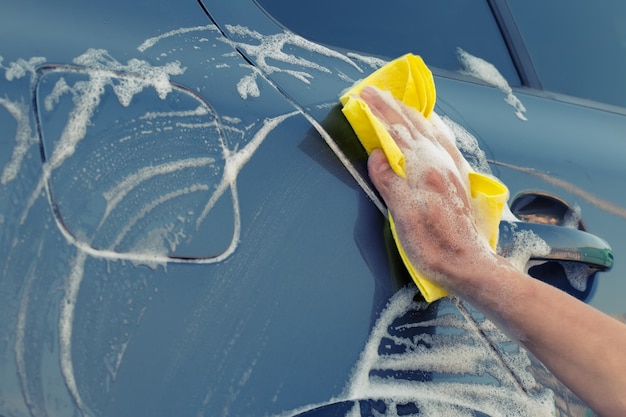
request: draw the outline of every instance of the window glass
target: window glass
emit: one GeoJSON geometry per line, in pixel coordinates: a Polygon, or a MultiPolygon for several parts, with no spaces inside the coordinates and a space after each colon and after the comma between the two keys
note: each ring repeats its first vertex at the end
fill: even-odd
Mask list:
{"type": "Polygon", "coordinates": [[[300,1],[286,0],[256,0],[266,11],[290,30],[312,41],[365,54],[380,56],[389,59],[411,52],[422,56],[429,66],[455,71],[461,69],[456,55],[459,48],[494,64],[511,85],[520,86],[519,78],[490,9],[485,1],[450,0],[429,1],[421,0],[393,0],[385,2],[366,0],[337,1],[333,0],[300,1]]]}
{"type": "Polygon", "coordinates": [[[594,1],[580,0],[509,0],[510,7],[544,89],[621,106],[626,106],[626,3],[622,0],[598,0],[594,1]]]}

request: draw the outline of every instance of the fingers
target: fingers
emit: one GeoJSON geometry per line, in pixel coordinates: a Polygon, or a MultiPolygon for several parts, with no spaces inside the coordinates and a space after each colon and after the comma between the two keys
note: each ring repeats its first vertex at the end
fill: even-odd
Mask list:
{"type": "Polygon", "coordinates": [[[435,129],[433,125],[421,112],[414,108],[406,105],[402,103],[400,103],[401,108],[403,113],[408,121],[410,122],[414,129],[421,133],[425,137],[435,142],[436,136],[435,129]]]}
{"type": "Polygon", "coordinates": [[[382,122],[386,125],[388,130],[398,145],[402,148],[411,148],[414,142],[426,139],[434,143],[437,143],[432,125],[420,112],[396,99],[389,91],[384,91],[371,86],[366,86],[361,92],[360,96],[362,100],[366,102],[374,115],[382,122]]]}
{"type": "Polygon", "coordinates": [[[414,147],[416,143],[426,140],[438,147],[452,157],[453,161],[460,173],[467,174],[469,167],[467,163],[456,146],[454,135],[434,111],[430,119],[426,119],[420,112],[396,99],[387,91],[383,91],[371,86],[366,86],[359,95],[368,104],[374,115],[386,125],[389,132],[400,148],[406,150],[414,147]]]}
{"type": "Polygon", "coordinates": [[[416,135],[415,129],[405,115],[402,108],[403,104],[397,100],[387,91],[383,91],[367,85],[362,91],[360,95],[361,99],[367,103],[372,112],[382,123],[386,125],[387,129],[400,148],[407,148],[411,147],[411,143],[417,138],[410,138],[416,135]]]}
{"type": "Polygon", "coordinates": [[[383,91],[377,88],[369,86],[365,86],[361,92],[360,97],[368,104],[370,108],[377,117],[391,126],[395,124],[404,123],[400,103],[387,91],[383,91]]]}
{"type": "Polygon", "coordinates": [[[460,172],[467,174],[470,168],[469,165],[457,147],[454,133],[452,131],[434,111],[431,115],[430,120],[437,133],[436,137],[439,142],[453,158],[460,172]]]}
{"type": "Polygon", "coordinates": [[[447,143],[456,146],[456,142],[454,133],[452,131],[449,126],[445,124],[443,120],[439,117],[440,116],[433,111],[429,119],[433,126],[439,133],[439,141],[447,143]]]}

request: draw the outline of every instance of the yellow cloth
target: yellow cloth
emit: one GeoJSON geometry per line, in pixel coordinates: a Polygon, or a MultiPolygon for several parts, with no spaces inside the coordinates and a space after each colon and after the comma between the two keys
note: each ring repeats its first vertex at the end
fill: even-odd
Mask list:
{"type": "MultiPolygon", "coordinates": [[[[373,73],[343,94],[340,99],[343,106],[342,110],[368,154],[376,148],[382,148],[392,168],[397,175],[405,177],[405,164],[404,155],[384,126],[372,112],[368,105],[358,97],[364,86],[369,85],[389,91],[400,101],[419,110],[428,119],[435,107],[436,93],[432,74],[420,57],[411,54],[407,54],[387,64],[373,73]]],[[[491,247],[495,249],[498,241],[498,227],[509,190],[501,183],[490,177],[471,171],[468,178],[471,196],[479,214],[478,224],[485,238],[489,240],[491,247]]],[[[393,219],[389,216],[392,233],[401,257],[410,274],[426,301],[431,302],[448,295],[446,291],[433,283],[419,273],[409,260],[397,237],[393,219]]]]}

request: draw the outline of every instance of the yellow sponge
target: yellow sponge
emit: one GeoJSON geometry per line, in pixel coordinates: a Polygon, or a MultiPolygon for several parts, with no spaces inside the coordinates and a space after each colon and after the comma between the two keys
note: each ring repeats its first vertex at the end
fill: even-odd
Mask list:
{"type": "MultiPolygon", "coordinates": [[[[392,168],[397,175],[405,177],[405,160],[402,152],[384,126],[372,112],[368,105],[358,98],[361,91],[367,85],[390,91],[398,100],[418,110],[428,119],[435,107],[436,93],[432,74],[420,57],[412,54],[408,54],[390,62],[373,73],[343,94],[340,98],[343,112],[368,154],[377,147],[383,150],[392,168]]],[[[490,177],[471,171],[468,179],[473,202],[478,209],[478,217],[477,222],[483,235],[494,250],[498,241],[498,227],[509,190],[501,183],[490,177]]],[[[431,302],[448,295],[446,291],[421,275],[409,260],[397,237],[393,219],[389,216],[392,233],[401,257],[410,274],[426,301],[431,302]]]]}

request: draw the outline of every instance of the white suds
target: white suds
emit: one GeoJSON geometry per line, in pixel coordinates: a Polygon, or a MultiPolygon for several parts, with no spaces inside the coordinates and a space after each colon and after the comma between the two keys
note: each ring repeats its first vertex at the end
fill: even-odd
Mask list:
{"type": "Polygon", "coordinates": [[[29,120],[29,108],[24,102],[13,102],[5,98],[0,98],[0,103],[16,121],[15,145],[12,153],[11,158],[3,170],[0,179],[0,184],[5,185],[14,180],[18,173],[23,160],[31,146],[37,143],[37,139],[33,134],[29,120]]]}
{"type": "MultiPolygon", "coordinates": [[[[25,280],[25,284],[19,305],[15,333],[14,351],[16,366],[26,404],[29,405],[33,403],[28,387],[28,377],[26,355],[26,338],[28,309],[33,282],[35,279],[34,273],[29,273],[25,280]]],[[[43,245],[43,240],[40,241],[39,253],[43,245]]]]}
{"type": "Polygon", "coordinates": [[[512,251],[507,256],[507,258],[516,269],[523,272],[527,272],[526,270],[528,261],[533,257],[540,257],[548,255],[552,249],[550,247],[546,242],[533,232],[530,230],[517,230],[513,229],[513,244],[512,251]]]}
{"type": "Polygon", "coordinates": [[[52,91],[44,100],[44,108],[49,112],[53,111],[55,106],[57,105],[61,97],[66,94],[71,92],[72,90],[66,82],[64,78],[60,78],[55,85],[52,91]]]}
{"type": "Polygon", "coordinates": [[[85,408],[76,382],[72,357],[72,339],[74,316],[77,298],[80,287],[84,274],[85,263],[87,259],[87,254],[79,250],[71,264],[71,273],[65,278],[64,291],[64,295],[60,304],[59,322],[58,326],[59,336],[59,351],[61,372],[65,381],[65,383],[77,406],[85,416],[85,408]]]}
{"type": "Polygon", "coordinates": [[[230,187],[234,190],[236,183],[236,178],[243,167],[250,159],[269,133],[285,120],[300,113],[296,111],[273,118],[264,120],[263,125],[248,144],[243,148],[235,153],[229,153],[226,157],[226,164],[224,170],[224,177],[207,203],[203,211],[196,222],[198,228],[213,207],[224,192],[230,187]]]}
{"type": "Polygon", "coordinates": [[[581,223],[582,219],[582,214],[581,209],[579,205],[574,205],[566,214],[561,224],[565,227],[571,228],[578,229],[581,223]]]}
{"type": "Polygon", "coordinates": [[[479,79],[501,90],[506,96],[505,101],[515,109],[515,113],[518,118],[523,121],[527,120],[525,114],[526,110],[522,103],[514,94],[512,89],[505,78],[501,74],[494,65],[480,58],[473,56],[462,49],[458,47],[457,52],[458,58],[464,73],[479,79]]]}
{"type": "MultiPolygon", "coordinates": [[[[123,240],[126,236],[140,220],[147,216],[153,210],[167,202],[191,193],[202,192],[209,192],[210,186],[203,184],[194,184],[194,185],[173,191],[162,195],[150,202],[144,205],[131,219],[127,220],[124,226],[111,246],[111,249],[115,249],[123,240]]],[[[148,264],[156,264],[154,263],[165,264],[169,259],[167,250],[147,251],[150,247],[155,248],[160,245],[151,245],[145,244],[141,246],[142,250],[133,252],[139,255],[153,255],[152,259],[144,257],[139,258],[133,261],[136,264],[146,264],[146,259],[149,259],[148,264]]]]}
{"type": "Polygon", "coordinates": [[[588,280],[591,274],[590,268],[585,263],[580,263],[566,262],[562,264],[567,278],[571,286],[578,291],[583,292],[587,290],[588,280]]]}
{"type": "MultiPolygon", "coordinates": [[[[247,65],[251,70],[251,74],[247,76],[241,78],[237,85],[237,90],[241,98],[245,100],[249,97],[255,97],[255,98],[260,96],[260,90],[257,83],[257,71],[256,67],[251,66],[247,65]]],[[[240,66],[244,66],[243,64],[240,66]]]]}
{"type": "Polygon", "coordinates": [[[450,128],[455,138],[455,143],[457,147],[461,152],[472,168],[477,172],[487,175],[492,175],[485,153],[480,147],[476,138],[463,127],[445,115],[442,119],[445,124],[450,128]]]}
{"type": "MultiPolygon", "coordinates": [[[[448,302],[451,312],[423,322],[411,322],[404,325],[398,323],[410,312],[427,308],[413,301],[417,289],[407,286],[394,295],[376,323],[349,381],[342,394],[324,403],[309,405],[280,415],[291,416],[331,404],[354,400],[355,406],[347,416],[360,416],[359,400],[371,400],[384,403],[385,411],[382,415],[395,416],[408,414],[399,414],[398,405],[415,404],[419,407],[410,416],[432,416],[455,417],[474,415],[470,410],[475,410],[493,416],[517,415],[554,416],[554,397],[552,391],[545,389],[535,390],[537,383],[528,369],[530,362],[523,350],[506,355],[506,367],[499,361],[491,343],[497,342],[499,332],[489,321],[483,321],[479,327],[486,333],[497,333],[491,342],[484,341],[474,325],[454,312],[452,304],[448,302]],[[428,381],[422,382],[395,376],[395,370],[414,374],[422,372],[432,374],[428,381]],[[482,381],[471,380],[464,383],[463,378],[473,374],[482,381]],[[377,376],[378,372],[388,371],[390,376],[377,376]],[[392,345],[398,347],[398,351],[388,350],[392,345]],[[518,378],[516,383],[511,379],[513,373],[518,378]],[[428,331],[434,327],[438,329],[435,333],[428,331]]],[[[501,342],[508,342],[503,335],[501,342]]]]}
{"type": "Polygon", "coordinates": [[[122,105],[128,106],[133,96],[139,93],[145,88],[153,87],[161,99],[165,99],[168,93],[173,90],[169,80],[170,76],[183,74],[185,70],[178,61],[170,62],[161,67],[154,66],[145,61],[134,58],[123,64],[114,59],[106,50],[98,49],[89,49],[86,53],[74,59],[74,63],[91,69],[90,76],[94,83],[99,81],[112,87],[122,105]],[[117,77],[113,71],[128,74],[124,77],[117,77]]]}
{"type": "Polygon", "coordinates": [[[139,169],[138,171],[124,178],[109,190],[103,193],[103,196],[106,201],[106,208],[98,227],[102,226],[110,214],[117,206],[128,194],[142,183],[152,178],[186,169],[202,167],[213,164],[216,161],[208,156],[203,158],[191,158],[167,163],[156,166],[150,166],[139,169]]]}
{"type": "Polygon", "coordinates": [[[53,150],[49,159],[44,165],[44,171],[40,182],[30,197],[21,221],[24,221],[32,205],[36,201],[53,171],[63,165],[65,161],[73,155],[79,143],[85,136],[92,117],[98,107],[107,87],[111,87],[122,105],[128,106],[134,96],[147,88],[152,87],[163,100],[172,90],[169,76],[182,74],[185,70],[178,61],[171,62],[159,67],[152,66],[148,62],[136,59],[129,60],[127,64],[123,64],[113,58],[106,50],[98,49],[90,49],[73,60],[75,64],[85,67],[89,77],[89,81],[77,81],[73,86],[68,86],[65,81],[56,83],[47,105],[53,107],[60,94],[71,93],[73,97],[74,107],[69,113],[67,122],[60,137],[53,150]]]}
{"type": "Polygon", "coordinates": [[[95,110],[99,105],[106,86],[111,86],[123,106],[128,106],[133,96],[137,94],[147,87],[153,87],[163,100],[172,88],[169,79],[170,75],[179,75],[185,71],[178,62],[169,63],[162,67],[153,67],[149,63],[135,59],[129,60],[127,65],[122,64],[110,56],[106,50],[90,49],[86,53],[74,59],[75,64],[89,67],[90,81],[77,81],[71,88],[66,85],[58,88],[58,83],[54,91],[73,91],[75,106],[68,118],[68,122],[63,131],[61,138],[52,153],[48,167],[50,172],[62,165],[65,160],[73,155],[77,145],[84,137],[91,118],[95,110]],[[119,77],[113,71],[130,74],[126,77],[119,77]]]}
{"type": "Polygon", "coordinates": [[[361,55],[353,52],[348,52],[347,56],[354,60],[362,62],[369,66],[373,69],[378,69],[385,65],[388,61],[375,57],[361,55]]]}
{"type": "Polygon", "coordinates": [[[185,28],[182,28],[170,31],[158,36],[150,38],[146,40],[136,49],[140,52],[144,52],[148,49],[152,47],[157,43],[163,39],[178,35],[199,31],[205,31],[210,30],[217,31],[218,29],[213,25],[209,25],[205,26],[201,26],[185,28]]]}
{"type": "Polygon", "coordinates": [[[186,117],[201,116],[208,115],[209,112],[206,106],[199,106],[194,110],[181,111],[161,112],[148,112],[139,118],[141,120],[152,120],[165,117],[179,117],[183,118],[186,117]]]}
{"type": "Polygon", "coordinates": [[[42,57],[33,57],[28,60],[25,60],[21,58],[14,62],[11,62],[8,67],[1,66],[2,62],[0,58],[0,68],[5,69],[5,76],[8,81],[12,81],[23,77],[28,74],[32,75],[31,76],[31,81],[35,76],[37,67],[41,65],[46,62],[46,59],[42,57]]]}
{"type": "Polygon", "coordinates": [[[346,56],[333,50],[307,40],[290,32],[285,32],[266,36],[242,26],[226,25],[226,29],[232,34],[247,39],[247,41],[225,41],[242,50],[247,54],[256,58],[255,63],[264,74],[281,73],[286,73],[305,83],[310,85],[310,79],[314,77],[303,69],[310,69],[326,73],[331,73],[329,69],[313,61],[285,52],[286,46],[298,47],[308,51],[317,53],[321,55],[336,58],[348,64],[361,71],[357,64],[346,56]],[[293,65],[293,69],[285,69],[268,63],[268,59],[293,65]]]}

